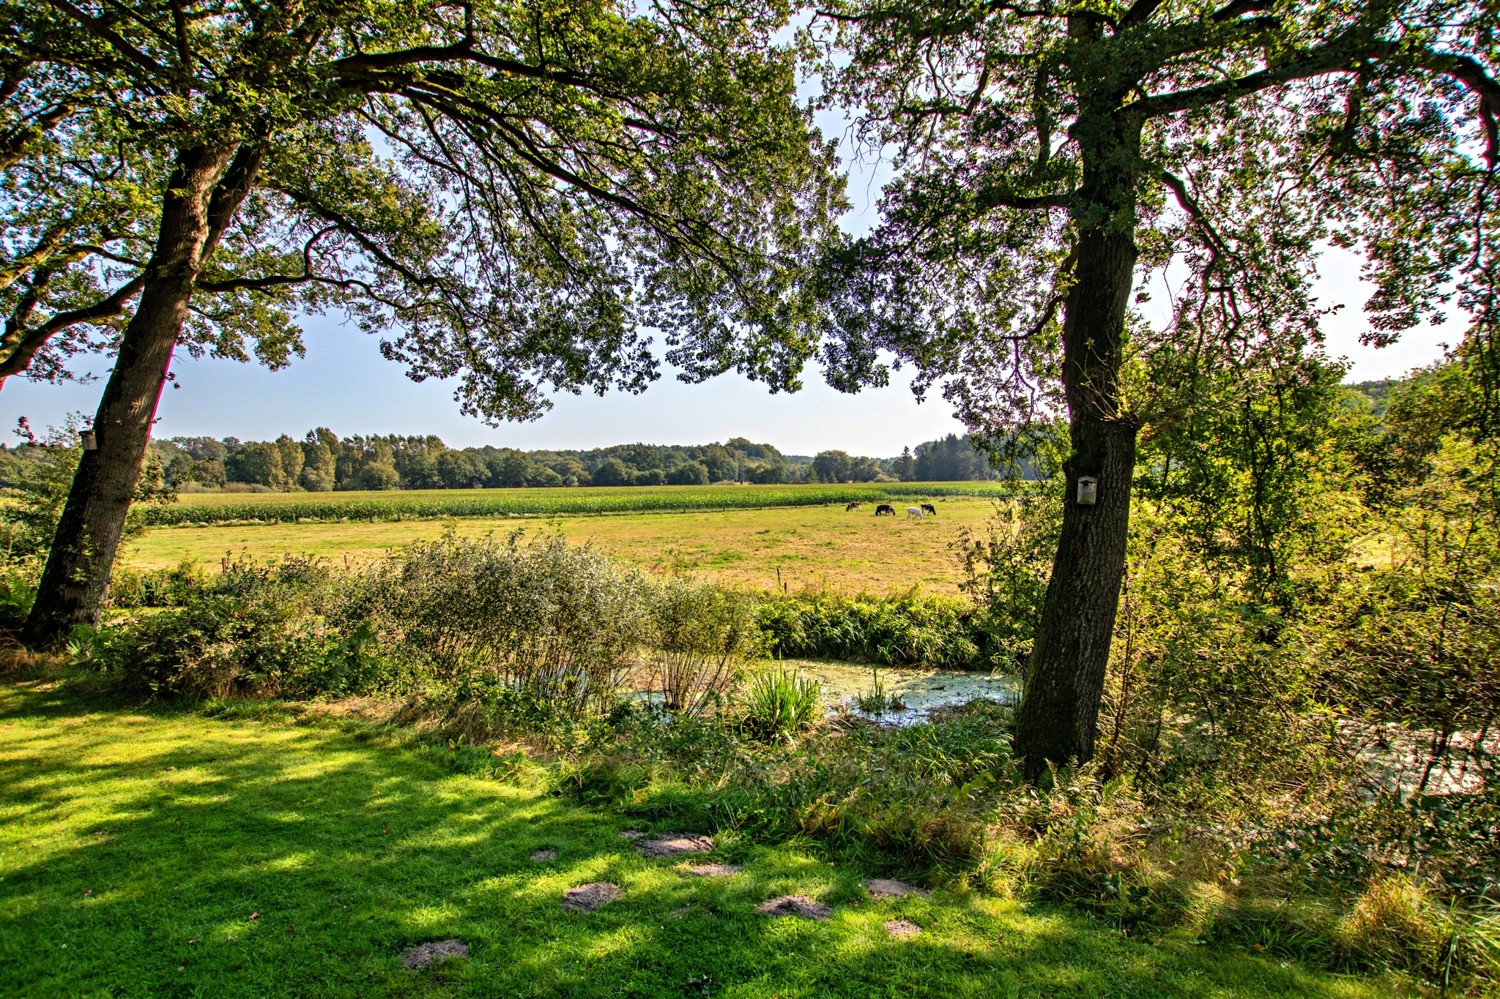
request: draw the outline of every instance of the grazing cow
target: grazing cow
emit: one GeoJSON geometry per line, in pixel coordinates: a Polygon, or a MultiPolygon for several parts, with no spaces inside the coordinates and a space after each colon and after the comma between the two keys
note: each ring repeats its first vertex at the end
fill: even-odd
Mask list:
{"type": "Polygon", "coordinates": [[[921,504],[921,508],[925,513],[930,514],[935,517],[936,515],[936,511],[934,505],[927,503],[921,504]]]}
{"type": "Polygon", "coordinates": [[[875,514],[878,517],[887,514],[892,516],[896,516],[896,512],[893,506],[886,504],[881,504],[877,506],[875,514]]]}
{"type": "Polygon", "coordinates": [[[859,501],[851,501],[846,506],[846,512],[860,509],[863,504],[859,501]]]}
{"type": "Polygon", "coordinates": [[[923,511],[921,507],[912,506],[905,508],[909,519],[923,519],[924,515],[923,511]]]}

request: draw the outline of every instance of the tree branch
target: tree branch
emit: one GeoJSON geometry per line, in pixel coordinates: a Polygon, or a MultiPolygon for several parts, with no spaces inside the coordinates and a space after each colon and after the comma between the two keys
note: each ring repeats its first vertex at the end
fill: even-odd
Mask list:
{"type": "Polygon", "coordinates": [[[214,293],[218,293],[243,290],[262,291],[275,287],[300,284],[324,279],[313,273],[312,252],[316,244],[325,236],[340,230],[338,225],[329,225],[320,230],[305,242],[302,252],[303,262],[303,273],[299,275],[269,275],[259,278],[235,278],[222,281],[199,281],[195,283],[195,288],[214,293]]]}
{"type": "Polygon", "coordinates": [[[1274,0],[1232,0],[1212,15],[1211,19],[1216,22],[1223,22],[1235,19],[1246,13],[1270,10],[1273,6],[1274,0]]]}
{"type": "Polygon", "coordinates": [[[385,70],[426,63],[471,62],[489,69],[515,76],[571,85],[590,86],[594,82],[588,76],[569,71],[552,70],[515,60],[490,55],[475,47],[471,38],[445,46],[423,46],[381,53],[364,53],[336,60],[329,65],[336,78],[361,79],[368,78],[385,70]]]}
{"type": "Polygon", "coordinates": [[[1145,23],[1160,6],[1163,0],[1137,0],[1119,20],[1119,27],[1122,29],[1139,24],[1145,23]]]}
{"type": "Polygon", "coordinates": [[[1239,77],[1185,90],[1142,98],[1127,107],[1148,119],[1204,106],[1299,80],[1337,72],[1356,72],[1365,61],[1378,60],[1393,68],[1414,67],[1457,79],[1480,99],[1480,117],[1487,136],[1486,161],[1493,170],[1500,161],[1500,82],[1489,75],[1485,67],[1472,57],[1409,47],[1401,43],[1374,39],[1356,40],[1348,35],[1305,53],[1303,58],[1239,77]]]}
{"type": "Polygon", "coordinates": [[[130,62],[143,69],[151,76],[157,77],[170,75],[165,67],[156,62],[128,42],[101,19],[93,17],[66,0],[46,0],[47,3],[66,14],[88,29],[90,33],[104,42],[130,62]]]}
{"type": "Polygon", "coordinates": [[[209,201],[206,216],[209,231],[199,258],[207,262],[257,178],[265,156],[265,147],[256,139],[241,144],[229,166],[215,187],[209,201]]]}
{"type": "MultiPolygon", "coordinates": [[[[15,345],[0,362],[0,385],[8,377],[25,370],[41,347],[57,332],[75,325],[97,322],[123,314],[128,303],[141,289],[145,282],[144,277],[137,276],[105,298],[89,306],[55,314],[49,320],[32,329],[14,331],[20,336],[15,345]]],[[[7,338],[15,334],[7,330],[7,338]]]]}

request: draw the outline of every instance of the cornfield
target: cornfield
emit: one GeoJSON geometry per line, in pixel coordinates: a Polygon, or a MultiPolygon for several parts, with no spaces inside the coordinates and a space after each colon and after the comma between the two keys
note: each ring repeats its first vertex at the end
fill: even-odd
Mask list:
{"type": "Polygon", "coordinates": [[[147,526],[202,526],[241,523],[284,523],[532,516],[721,510],[841,504],[852,502],[905,504],[951,496],[1005,496],[1015,491],[1017,486],[993,482],[826,485],[594,487],[522,489],[480,489],[327,493],[187,494],[173,504],[138,507],[139,515],[147,526]]]}

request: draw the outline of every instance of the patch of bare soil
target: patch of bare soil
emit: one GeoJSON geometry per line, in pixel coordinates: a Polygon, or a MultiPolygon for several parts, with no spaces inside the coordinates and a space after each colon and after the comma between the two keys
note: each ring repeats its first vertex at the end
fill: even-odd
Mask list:
{"type": "Polygon", "coordinates": [[[886,879],[867,879],[863,885],[873,898],[877,899],[902,897],[911,894],[917,894],[923,897],[929,897],[931,892],[898,880],[886,879]]]}
{"type": "Polygon", "coordinates": [[[625,830],[618,833],[620,839],[633,841],[644,838],[647,834],[643,832],[634,830],[625,830]]]}
{"type": "Polygon", "coordinates": [[[787,916],[817,921],[825,921],[831,916],[831,909],[828,905],[814,901],[806,896],[792,895],[770,899],[758,905],[756,911],[761,914],[774,917],[787,916]]]}
{"type": "Polygon", "coordinates": [[[564,895],[561,902],[562,909],[589,914],[619,897],[620,889],[617,885],[607,882],[598,882],[583,885],[570,889],[564,895]]]}
{"type": "Polygon", "coordinates": [[[399,959],[407,968],[421,968],[433,963],[453,958],[469,957],[470,952],[469,947],[459,939],[448,939],[418,945],[404,952],[399,959]]]}
{"type": "Polygon", "coordinates": [[[557,855],[556,851],[552,849],[540,849],[530,855],[531,862],[542,863],[549,862],[556,859],[557,855]]]}
{"type": "Polygon", "coordinates": [[[706,853],[713,850],[713,840],[706,836],[675,834],[666,834],[637,841],[636,848],[646,858],[659,858],[672,857],[690,853],[706,853]]]}
{"type": "Polygon", "coordinates": [[[702,864],[689,867],[688,872],[694,875],[702,877],[718,877],[729,876],[740,873],[743,869],[740,865],[718,864],[702,864]]]}
{"type": "Polygon", "coordinates": [[[908,920],[900,919],[886,922],[884,926],[889,935],[898,939],[904,939],[914,937],[922,933],[921,928],[908,920]]]}

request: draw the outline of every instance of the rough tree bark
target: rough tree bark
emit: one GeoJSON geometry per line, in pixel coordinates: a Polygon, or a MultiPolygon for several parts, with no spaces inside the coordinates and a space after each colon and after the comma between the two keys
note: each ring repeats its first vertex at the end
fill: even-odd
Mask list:
{"type": "Polygon", "coordinates": [[[142,468],[151,427],[172,354],[184,324],[195,281],[222,230],[214,216],[232,213],[240,201],[224,185],[236,149],[229,147],[180,149],[164,192],[158,240],[145,270],[140,302],[122,337],[118,355],[93,423],[97,448],[83,452],[22,638],[30,648],[51,645],[78,624],[97,624],[100,606],[142,468]]]}
{"type": "Polygon", "coordinates": [[[1138,254],[1134,236],[1141,121],[1111,110],[1119,105],[1105,98],[1093,114],[1082,114],[1074,129],[1083,159],[1083,177],[1072,212],[1077,232],[1076,276],[1065,303],[1062,375],[1070,417],[1071,456],[1065,465],[1066,492],[1062,530],[1016,720],[1014,747],[1025,775],[1034,782],[1052,765],[1091,759],[1124,568],[1137,427],[1122,405],[1119,382],[1124,356],[1124,322],[1138,254]],[[1077,480],[1081,475],[1098,478],[1097,502],[1089,507],[1077,503],[1077,480]]]}

